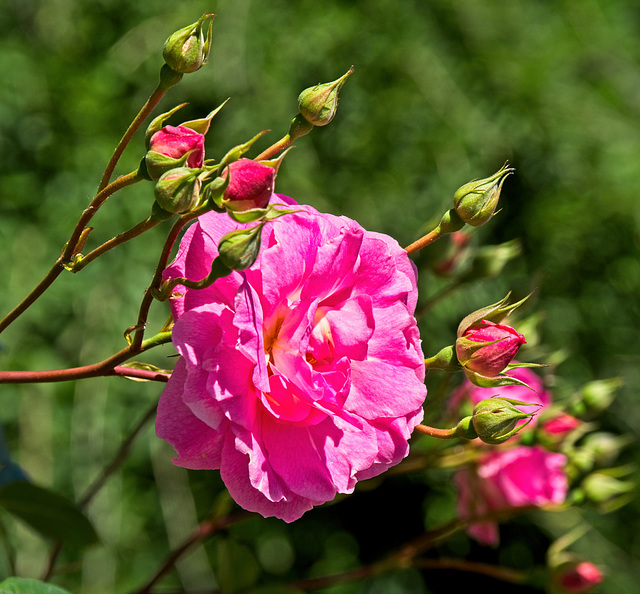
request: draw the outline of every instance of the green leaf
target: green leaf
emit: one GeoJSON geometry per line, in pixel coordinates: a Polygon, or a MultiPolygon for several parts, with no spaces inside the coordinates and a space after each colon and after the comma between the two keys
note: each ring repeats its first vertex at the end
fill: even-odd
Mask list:
{"type": "Polygon", "coordinates": [[[91,523],[83,513],[73,502],[58,494],[28,482],[12,482],[0,490],[0,505],[7,511],[25,522],[42,535],[74,545],[82,547],[98,542],[98,537],[91,523]]]}
{"type": "Polygon", "coordinates": [[[70,594],[68,591],[53,585],[32,579],[20,578],[13,577],[5,580],[0,584],[0,594],[70,594]]]}

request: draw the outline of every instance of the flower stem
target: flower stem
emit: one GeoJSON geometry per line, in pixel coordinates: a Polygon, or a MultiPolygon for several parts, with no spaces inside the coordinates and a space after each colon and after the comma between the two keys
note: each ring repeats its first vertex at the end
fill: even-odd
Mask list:
{"type": "Polygon", "coordinates": [[[71,261],[77,250],[79,245],[86,237],[86,226],[97,210],[109,196],[119,190],[140,180],[136,171],[119,178],[99,192],[82,214],[62,252],[52,267],[38,284],[25,298],[0,321],[0,334],[37,300],[51,285],[71,261]]]}
{"type": "Polygon", "coordinates": [[[32,383],[69,381],[94,377],[117,375],[121,376],[159,381],[166,381],[167,375],[160,372],[123,367],[120,365],[129,359],[155,346],[166,343],[170,340],[170,333],[161,333],[141,343],[139,347],[130,345],[103,361],[85,366],[63,369],[32,371],[0,371],[0,384],[32,383]]]}
{"type": "Polygon", "coordinates": [[[456,433],[457,428],[446,429],[442,429],[431,427],[423,424],[419,424],[414,428],[417,432],[428,436],[433,437],[440,439],[453,439],[459,436],[456,433]]]}
{"type": "Polygon", "coordinates": [[[465,224],[456,213],[454,209],[451,209],[444,214],[439,223],[438,226],[421,238],[411,244],[405,248],[408,254],[412,254],[429,245],[444,235],[460,230],[465,224]]]}
{"type": "Polygon", "coordinates": [[[150,217],[142,221],[130,229],[114,237],[95,249],[85,256],[78,259],[71,265],[73,273],[81,270],[92,261],[108,251],[132,239],[154,227],[161,221],[150,217]]]}
{"type": "Polygon", "coordinates": [[[279,152],[290,146],[294,139],[288,134],[282,138],[271,146],[266,149],[259,155],[253,160],[258,161],[269,159],[279,152]]]}
{"type": "Polygon", "coordinates": [[[429,245],[438,239],[445,234],[441,231],[440,227],[437,227],[422,237],[405,248],[408,254],[412,254],[429,245]]]}
{"type": "Polygon", "coordinates": [[[156,88],[134,119],[122,137],[104,171],[99,187],[99,191],[108,186],[114,170],[121,156],[131,139],[142,123],[148,116],[165,94],[167,89],[160,83],[156,88]]]}
{"type": "Polygon", "coordinates": [[[132,347],[137,348],[142,344],[149,311],[154,299],[154,290],[160,287],[162,280],[162,274],[167,265],[172,248],[181,230],[192,220],[210,209],[206,207],[202,207],[183,215],[176,220],[168,235],[164,245],[153,277],[151,282],[146,290],[140,305],[138,317],[132,342],[132,347]]]}

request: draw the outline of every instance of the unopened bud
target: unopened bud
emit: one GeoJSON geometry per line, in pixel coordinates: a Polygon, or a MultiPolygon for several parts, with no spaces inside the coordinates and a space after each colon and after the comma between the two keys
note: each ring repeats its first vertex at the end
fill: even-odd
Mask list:
{"type": "Polygon", "coordinates": [[[588,501],[594,504],[604,513],[616,510],[635,498],[632,493],[636,488],[635,482],[628,480],[621,480],[620,475],[631,474],[623,469],[608,469],[605,470],[593,472],[584,479],[581,486],[585,496],[588,501]]]}
{"type": "Polygon", "coordinates": [[[338,93],[348,78],[354,71],[352,67],[346,74],[333,82],[321,84],[306,89],[298,96],[298,108],[301,115],[310,123],[315,126],[323,126],[329,124],[335,115],[338,104],[338,93]]]}
{"type": "Polygon", "coordinates": [[[165,43],[163,50],[163,57],[167,65],[175,72],[181,74],[195,72],[205,64],[208,58],[211,46],[211,36],[213,15],[205,14],[195,23],[177,31],[170,36],[165,43]],[[209,19],[209,26],[206,34],[204,26],[209,19]]]}
{"type": "Polygon", "coordinates": [[[533,404],[509,399],[493,397],[479,402],[474,408],[472,419],[473,427],[482,441],[489,444],[501,444],[518,433],[533,417],[535,413],[526,413],[518,409],[516,405],[529,406],[533,404]],[[519,421],[528,419],[527,423],[518,425],[519,421]]]}
{"type": "Polygon", "coordinates": [[[156,184],[154,191],[155,199],[162,210],[175,214],[182,214],[192,209],[198,202],[201,186],[201,181],[198,176],[199,170],[192,169],[185,167],[181,167],[171,170],[163,174],[156,184]]]}
{"type": "Polygon", "coordinates": [[[254,263],[258,256],[261,245],[261,234],[263,223],[248,229],[240,229],[232,231],[223,236],[218,246],[219,258],[229,269],[241,271],[247,269],[254,263]]]}
{"type": "Polygon", "coordinates": [[[456,353],[459,363],[467,370],[488,377],[495,377],[505,370],[516,355],[521,345],[526,342],[525,337],[509,326],[498,324],[485,320],[481,320],[466,330],[464,334],[456,339],[456,353]]]}
{"type": "Polygon", "coordinates": [[[585,436],[581,443],[580,448],[590,453],[593,458],[594,464],[600,467],[606,467],[612,465],[624,448],[628,446],[632,441],[632,437],[618,435],[606,432],[594,432],[585,436]]]}
{"type": "Polygon", "coordinates": [[[475,180],[464,185],[457,190],[454,195],[454,208],[459,217],[467,224],[474,226],[482,225],[492,218],[500,196],[501,188],[505,178],[515,170],[505,165],[491,177],[479,180],[475,180]]]}
{"type": "Polygon", "coordinates": [[[265,209],[273,194],[276,170],[272,167],[250,159],[242,158],[230,164],[220,176],[225,179],[230,174],[228,186],[224,192],[223,199],[223,205],[228,209],[239,212],[255,209],[265,209]]]}
{"type": "Polygon", "coordinates": [[[615,398],[617,391],[623,386],[623,380],[619,378],[611,378],[609,379],[592,381],[584,385],[580,391],[577,401],[574,403],[572,411],[576,416],[590,418],[598,415],[606,409],[612,402],[615,398]]]}

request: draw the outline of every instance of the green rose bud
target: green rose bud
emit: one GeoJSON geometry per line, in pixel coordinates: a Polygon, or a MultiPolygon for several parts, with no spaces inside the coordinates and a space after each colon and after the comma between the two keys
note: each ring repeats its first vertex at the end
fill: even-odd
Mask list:
{"type": "Polygon", "coordinates": [[[298,108],[300,113],[308,122],[314,126],[323,126],[329,124],[335,115],[338,104],[338,93],[348,78],[354,71],[352,67],[347,73],[333,82],[321,84],[308,88],[301,93],[298,98],[298,108]]]}
{"type": "Polygon", "coordinates": [[[261,232],[264,224],[260,224],[252,228],[246,229],[240,229],[232,231],[223,236],[218,246],[220,261],[230,269],[239,271],[244,270],[252,266],[258,256],[261,245],[261,232]]]}
{"type": "Polygon", "coordinates": [[[184,167],[179,167],[168,171],[162,175],[156,184],[154,191],[156,201],[162,210],[175,214],[181,214],[189,211],[198,203],[201,186],[201,181],[198,175],[201,170],[184,167]]]}
{"type": "Polygon", "coordinates": [[[474,408],[472,419],[473,427],[482,441],[489,444],[501,444],[519,432],[533,417],[535,413],[526,413],[518,409],[515,405],[525,405],[530,406],[534,404],[509,399],[493,397],[479,402],[474,408]],[[528,419],[526,423],[518,425],[518,421],[528,419]]]}
{"type": "Polygon", "coordinates": [[[177,31],[170,36],[165,43],[163,50],[163,57],[167,66],[177,73],[182,74],[194,72],[201,68],[208,58],[211,46],[211,38],[213,15],[205,14],[195,23],[177,31]],[[203,27],[208,19],[209,25],[206,35],[203,27]]]}
{"type": "Polygon", "coordinates": [[[501,188],[505,178],[515,170],[504,165],[498,172],[487,179],[475,180],[464,185],[457,190],[454,195],[454,208],[459,217],[467,224],[474,226],[482,225],[492,218],[500,196],[501,188]]]}

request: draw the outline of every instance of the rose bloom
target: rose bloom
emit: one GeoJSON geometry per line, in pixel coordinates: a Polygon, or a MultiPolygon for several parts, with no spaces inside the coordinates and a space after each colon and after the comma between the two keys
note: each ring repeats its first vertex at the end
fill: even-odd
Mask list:
{"type": "MultiPolygon", "coordinates": [[[[515,507],[532,506],[541,507],[550,504],[560,504],[565,500],[568,489],[568,482],[564,470],[567,460],[563,454],[549,452],[541,447],[518,446],[510,449],[499,449],[488,452],[475,467],[464,468],[456,473],[455,482],[458,492],[457,506],[460,517],[468,519],[515,507]]],[[[486,520],[481,522],[475,522],[469,525],[468,534],[481,543],[495,545],[499,542],[498,529],[496,521],[486,520]]]]}
{"type": "MultiPolygon", "coordinates": [[[[175,324],[172,341],[181,356],[159,403],[156,425],[158,436],[169,442],[178,453],[173,463],[191,469],[218,469],[234,501],[249,510],[291,522],[313,507],[333,499],[337,493],[352,493],[357,481],[375,476],[401,461],[408,454],[408,437],[423,417],[422,404],[426,396],[424,360],[414,313],[417,297],[415,268],[395,239],[367,231],[350,219],[321,213],[276,194],[279,201],[294,205],[295,211],[266,224],[262,233],[262,249],[255,264],[243,273],[235,272],[203,290],[189,290],[179,286],[171,303],[175,324]]],[[[165,279],[180,276],[197,280],[208,274],[221,236],[239,226],[227,216],[209,212],[186,232],[174,263],[165,272],[165,279]]]]}
{"type": "Polygon", "coordinates": [[[186,166],[192,168],[198,168],[202,167],[204,156],[204,135],[184,126],[173,126],[167,125],[162,128],[151,136],[149,143],[149,150],[176,159],[180,158],[190,151],[193,151],[187,159],[186,166]]]}

